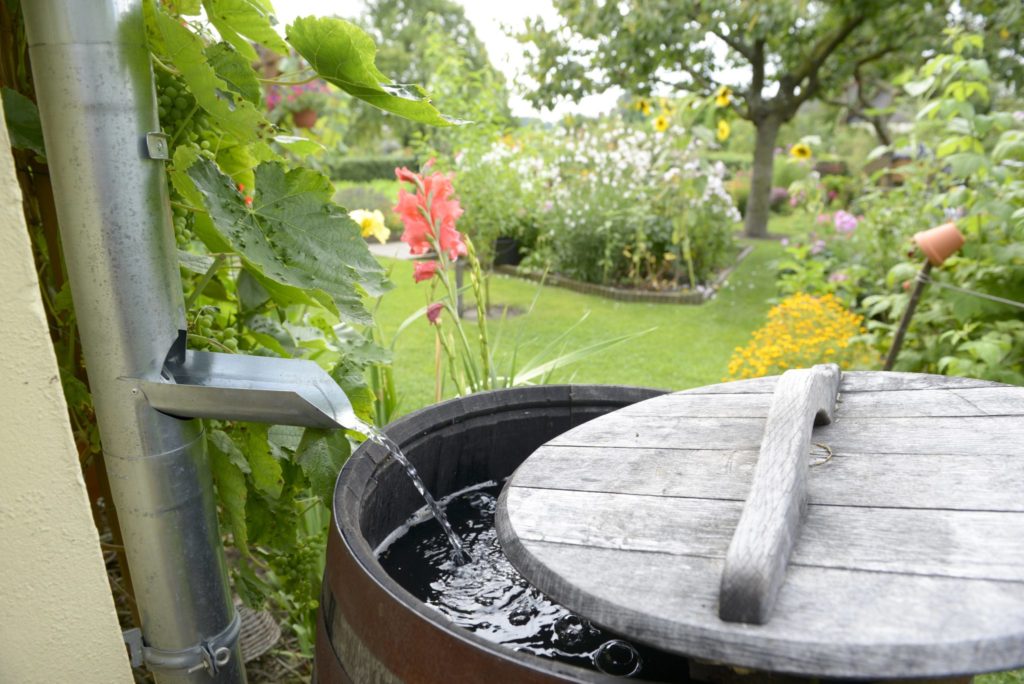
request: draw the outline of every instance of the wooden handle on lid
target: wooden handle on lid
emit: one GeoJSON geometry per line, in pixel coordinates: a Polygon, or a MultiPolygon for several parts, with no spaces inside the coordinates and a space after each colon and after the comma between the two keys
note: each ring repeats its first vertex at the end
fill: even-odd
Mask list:
{"type": "Polygon", "coordinates": [[[840,371],[837,365],[829,364],[806,369],[786,371],[780,378],[774,391],[750,491],[726,555],[719,594],[719,617],[724,621],[763,624],[768,621],[783,581],[790,554],[798,535],[806,504],[806,487],[810,440],[813,426],[829,424],[832,420],[839,385],[840,371]]]}

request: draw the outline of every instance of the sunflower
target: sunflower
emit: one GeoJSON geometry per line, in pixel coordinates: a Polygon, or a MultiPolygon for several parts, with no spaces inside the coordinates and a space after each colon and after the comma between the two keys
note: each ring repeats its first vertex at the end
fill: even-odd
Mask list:
{"type": "Polygon", "coordinates": [[[716,136],[718,140],[723,142],[729,138],[731,132],[731,128],[727,120],[718,120],[716,136]]]}
{"type": "Polygon", "coordinates": [[[665,114],[661,114],[653,120],[653,125],[655,130],[660,133],[665,131],[669,128],[670,122],[669,118],[665,114]]]}
{"type": "Polygon", "coordinates": [[[809,159],[812,155],[812,149],[806,144],[801,142],[792,146],[790,150],[790,155],[797,159],[809,159]]]}
{"type": "Polygon", "coordinates": [[[635,104],[636,109],[644,116],[649,116],[652,110],[651,103],[647,99],[641,98],[635,104]]]}
{"type": "Polygon", "coordinates": [[[729,105],[731,101],[732,91],[728,86],[720,86],[715,94],[715,103],[717,107],[725,107],[729,105]]]}

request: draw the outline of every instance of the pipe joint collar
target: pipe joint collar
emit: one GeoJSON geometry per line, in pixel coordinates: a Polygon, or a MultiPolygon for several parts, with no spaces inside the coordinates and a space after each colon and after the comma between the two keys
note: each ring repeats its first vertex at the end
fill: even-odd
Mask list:
{"type": "Polygon", "coordinates": [[[240,614],[235,610],[232,620],[223,631],[189,648],[180,650],[167,650],[145,645],[141,629],[135,628],[124,631],[124,638],[128,648],[132,667],[140,667],[144,665],[152,671],[184,671],[188,673],[194,673],[205,669],[211,677],[216,675],[220,669],[229,663],[238,643],[241,625],[240,614]]]}

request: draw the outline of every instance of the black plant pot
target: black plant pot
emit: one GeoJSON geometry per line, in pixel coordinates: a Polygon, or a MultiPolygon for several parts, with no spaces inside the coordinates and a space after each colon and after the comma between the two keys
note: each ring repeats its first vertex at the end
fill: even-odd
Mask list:
{"type": "Polygon", "coordinates": [[[521,263],[523,257],[520,251],[520,246],[519,242],[516,238],[508,237],[498,237],[494,243],[494,265],[508,265],[515,266],[521,263]]]}

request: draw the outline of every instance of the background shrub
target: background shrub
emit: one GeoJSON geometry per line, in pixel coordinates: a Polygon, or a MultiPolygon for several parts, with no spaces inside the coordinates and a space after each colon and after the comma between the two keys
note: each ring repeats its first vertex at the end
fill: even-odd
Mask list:
{"type": "Polygon", "coordinates": [[[343,181],[365,182],[380,179],[394,179],[396,167],[407,167],[413,170],[417,170],[419,165],[416,157],[406,156],[381,156],[379,157],[348,157],[332,160],[330,170],[330,174],[333,179],[343,181]]]}

